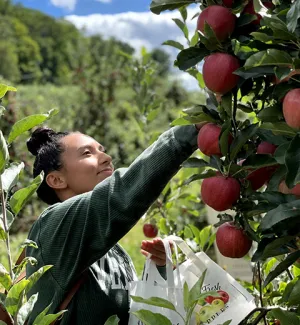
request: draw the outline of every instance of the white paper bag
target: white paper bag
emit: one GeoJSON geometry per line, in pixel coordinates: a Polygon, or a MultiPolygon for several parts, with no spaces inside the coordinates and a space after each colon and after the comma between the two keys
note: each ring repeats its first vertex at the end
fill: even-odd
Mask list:
{"type": "MultiPolygon", "coordinates": [[[[173,303],[177,311],[181,313],[184,317],[185,315],[183,300],[183,290],[179,274],[179,267],[176,272],[173,272],[172,256],[170,248],[169,241],[164,240],[164,244],[166,251],[166,266],[167,280],[163,279],[157,270],[155,263],[149,258],[146,261],[143,277],[142,281],[136,281],[130,282],[128,291],[130,296],[138,296],[147,299],[145,298],[157,297],[165,299],[173,303]],[[175,287],[174,273],[177,278],[175,287]]],[[[184,325],[183,319],[174,311],[170,310],[170,309],[153,306],[147,304],[137,303],[130,299],[130,310],[129,325],[140,325],[143,323],[131,313],[142,309],[148,310],[154,313],[159,313],[165,316],[171,321],[173,325],[184,325]]]]}
{"type": "Polygon", "coordinates": [[[183,253],[187,256],[187,260],[179,266],[179,272],[181,277],[181,281],[188,284],[190,290],[205,270],[207,270],[202,289],[202,293],[209,291],[218,291],[221,297],[207,297],[204,302],[196,306],[195,311],[195,321],[196,325],[203,325],[207,324],[214,325],[222,324],[231,319],[230,325],[238,325],[252,310],[256,308],[254,301],[254,297],[231,276],[205,254],[202,252],[195,254],[183,240],[179,237],[169,235],[168,239],[176,243],[183,253]]]}

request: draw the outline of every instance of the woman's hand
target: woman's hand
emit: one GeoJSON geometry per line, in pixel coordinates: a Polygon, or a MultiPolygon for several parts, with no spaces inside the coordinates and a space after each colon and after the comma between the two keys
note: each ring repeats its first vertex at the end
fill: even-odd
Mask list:
{"type": "Polygon", "coordinates": [[[166,255],[164,246],[163,242],[161,238],[158,237],[152,240],[143,240],[141,246],[141,253],[147,257],[150,253],[151,255],[151,260],[153,260],[158,266],[162,266],[166,265],[166,255]]]}

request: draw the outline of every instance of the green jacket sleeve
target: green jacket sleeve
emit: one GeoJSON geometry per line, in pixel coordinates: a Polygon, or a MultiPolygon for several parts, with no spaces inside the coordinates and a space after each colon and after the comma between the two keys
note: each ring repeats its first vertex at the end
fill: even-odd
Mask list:
{"type": "Polygon", "coordinates": [[[61,203],[56,204],[45,210],[33,227],[29,237],[37,241],[40,251],[39,257],[42,264],[51,264],[55,266],[50,271],[58,283],[63,287],[67,276],[73,278],[104,255],[130,230],[158,196],[171,178],[179,169],[183,161],[187,159],[197,147],[197,129],[193,126],[181,126],[172,128],[164,133],[126,169],[118,169],[108,178],[96,186],[93,191],[74,197],[61,203]]]}

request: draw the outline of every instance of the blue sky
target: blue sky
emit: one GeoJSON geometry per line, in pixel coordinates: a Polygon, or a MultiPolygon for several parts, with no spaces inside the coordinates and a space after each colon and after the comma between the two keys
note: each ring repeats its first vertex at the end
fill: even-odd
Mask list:
{"type": "Polygon", "coordinates": [[[66,14],[85,15],[98,13],[103,14],[114,14],[129,11],[139,12],[143,12],[148,11],[150,6],[151,0],[76,0],[53,0],[14,0],[14,3],[20,3],[27,7],[36,9],[44,12],[50,15],[57,17],[65,16],[66,14]]]}

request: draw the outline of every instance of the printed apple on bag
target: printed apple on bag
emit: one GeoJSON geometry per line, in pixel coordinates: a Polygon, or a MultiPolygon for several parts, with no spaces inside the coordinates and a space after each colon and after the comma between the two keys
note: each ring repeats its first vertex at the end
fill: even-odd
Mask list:
{"type": "MultiPolygon", "coordinates": [[[[199,300],[198,303],[195,308],[196,324],[196,325],[205,324],[209,324],[228,308],[229,308],[228,303],[230,299],[230,298],[229,294],[225,291],[221,290],[217,290],[218,295],[220,296],[208,296],[204,299],[199,300]]],[[[220,288],[219,284],[216,286],[220,288]]]]}

